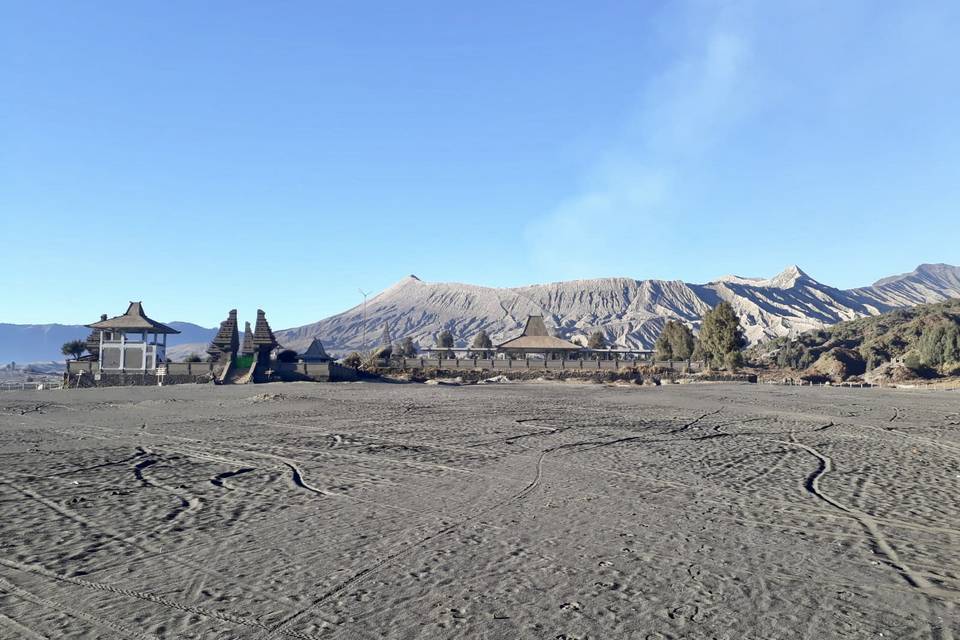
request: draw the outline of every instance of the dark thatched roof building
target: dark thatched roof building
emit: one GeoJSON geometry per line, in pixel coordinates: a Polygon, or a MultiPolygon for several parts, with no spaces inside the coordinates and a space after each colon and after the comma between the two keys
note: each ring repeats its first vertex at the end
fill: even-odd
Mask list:
{"type": "Polygon", "coordinates": [[[298,358],[301,362],[310,363],[319,363],[332,361],[333,359],[325,350],[320,340],[314,337],[311,343],[306,351],[298,356],[298,358]]]}
{"type": "Polygon", "coordinates": [[[497,350],[502,352],[526,354],[533,353],[540,353],[549,358],[559,355],[564,356],[580,351],[582,347],[568,341],[550,335],[546,327],[543,316],[528,316],[524,332],[519,336],[497,345],[497,350]]]}

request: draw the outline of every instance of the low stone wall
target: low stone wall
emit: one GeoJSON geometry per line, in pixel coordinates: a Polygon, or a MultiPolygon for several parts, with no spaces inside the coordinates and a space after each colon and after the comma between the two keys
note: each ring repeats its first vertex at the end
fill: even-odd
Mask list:
{"type": "Polygon", "coordinates": [[[184,362],[180,363],[166,363],[167,376],[187,376],[210,375],[214,372],[216,367],[221,366],[219,363],[207,362],[184,362]]]}
{"type": "MultiPolygon", "coordinates": [[[[95,380],[92,376],[70,376],[69,386],[74,388],[79,387],[105,387],[128,386],[158,386],[160,378],[156,375],[151,373],[124,373],[120,374],[102,374],[99,380],[95,380]]],[[[167,375],[162,378],[163,385],[188,384],[201,384],[210,382],[210,376],[178,375],[167,375]]]]}
{"type": "Polygon", "coordinates": [[[360,373],[355,369],[332,362],[324,363],[309,363],[300,362],[296,363],[277,363],[273,373],[282,380],[305,380],[321,382],[338,381],[355,381],[360,379],[360,373]]]}

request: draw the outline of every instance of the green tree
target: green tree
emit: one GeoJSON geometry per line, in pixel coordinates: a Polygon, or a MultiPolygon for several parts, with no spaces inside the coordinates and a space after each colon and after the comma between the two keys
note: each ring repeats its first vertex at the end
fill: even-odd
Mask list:
{"type": "Polygon", "coordinates": [[[686,360],[691,358],[695,349],[696,343],[696,339],[692,331],[687,325],[680,322],[673,322],[673,331],[671,335],[671,342],[674,357],[680,360],[686,360]]]}
{"type": "Polygon", "coordinates": [[[655,344],[656,357],[660,360],[685,360],[691,358],[695,349],[696,341],[691,330],[685,325],[677,321],[670,320],[665,325],[655,344]]]}
{"type": "Polygon", "coordinates": [[[72,340],[74,341],[69,341],[63,344],[61,348],[61,353],[65,356],[72,357],[76,360],[81,356],[86,349],[86,344],[84,340],[72,340]]]}
{"type": "Polygon", "coordinates": [[[699,344],[708,368],[720,368],[724,366],[734,368],[743,362],[741,351],[745,345],[745,342],[738,318],[732,306],[727,302],[722,302],[704,315],[700,331],[699,344]],[[737,356],[729,355],[736,352],[737,356]]]}
{"type": "Polygon", "coordinates": [[[917,342],[917,350],[922,363],[931,367],[940,367],[952,363],[960,363],[960,328],[957,324],[950,322],[942,322],[924,329],[917,342]]]}
{"type": "MultiPolygon", "coordinates": [[[[479,333],[474,338],[472,344],[472,349],[490,349],[494,347],[491,339],[485,330],[481,329],[479,333]]],[[[472,354],[475,357],[485,357],[489,355],[489,352],[485,351],[478,351],[472,354]]]]}
{"type": "Polygon", "coordinates": [[[454,339],[451,333],[447,330],[443,330],[439,335],[437,341],[437,347],[440,349],[449,349],[445,352],[441,352],[441,357],[453,357],[453,352],[448,350],[453,348],[454,344],[454,339]]]}
{"type": "Polygon", "coordinates": [[[665,327],[665,328],[658,337],[655,343],[655,359],[658,361],[666,361],[673,360],[674,358],[671,341],[670,340],[665,327]]]}
{"type": "Polygon", "coordinates": [[[192,363],[198,363],[203,361],[200,355],[195,353],[191,353],[186,357],[185,362],[192,363]]]}

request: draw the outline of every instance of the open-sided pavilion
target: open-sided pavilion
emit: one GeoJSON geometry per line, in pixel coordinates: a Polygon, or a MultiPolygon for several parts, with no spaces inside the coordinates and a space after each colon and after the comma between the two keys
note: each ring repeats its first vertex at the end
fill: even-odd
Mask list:
{"type": "Polygon", "coordinates": [[[101,372],[142,372],[155,370],[159,364],[167,361],[165,354],[167,335],[180,333],[179,331],[148,317],[143,310],[142,302],[129,302],[128,310],[122,315],[102,320],[87,326],[99,334],[99,366],[101,372]]]}

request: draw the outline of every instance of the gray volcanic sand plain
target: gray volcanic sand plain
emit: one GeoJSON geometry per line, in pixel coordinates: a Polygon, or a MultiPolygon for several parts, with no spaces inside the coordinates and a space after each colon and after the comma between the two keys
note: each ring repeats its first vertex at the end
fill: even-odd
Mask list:
{"type": "Polygon", "coordinates": [[[3,393],[0,402],[0,636],[4,638],[913,638],[960,638],[960,394],[729,385],[693,385],[625,388],[575,384],[515,384],[459,387],[404,384],[294,384],[229,387],[188,386],[3,393]]]}

